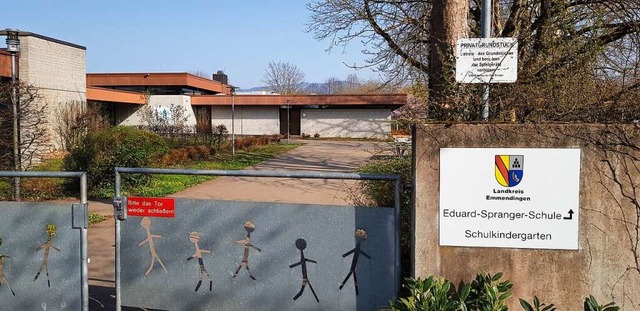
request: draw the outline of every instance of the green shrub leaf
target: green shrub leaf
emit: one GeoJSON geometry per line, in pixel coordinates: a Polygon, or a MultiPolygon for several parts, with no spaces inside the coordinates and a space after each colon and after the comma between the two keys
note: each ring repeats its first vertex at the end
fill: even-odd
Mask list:
{"type": "MultiPolygon", "coordinates": [[[[520,303],[520,304],[525,311],[534,311],[534,310],[530,304],[526,301],[522,299],[519,299],[520,303]]],[[[534,303],[535,305],[535,301],[534,299],[534,303]]]]}

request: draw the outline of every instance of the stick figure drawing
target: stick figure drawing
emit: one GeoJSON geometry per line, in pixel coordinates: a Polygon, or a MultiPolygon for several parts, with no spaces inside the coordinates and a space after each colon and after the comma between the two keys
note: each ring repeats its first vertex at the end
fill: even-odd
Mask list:
{"type": "MultiPolygon", "coordinates": [[[[3,260],[6,258],[11,258],[10,256],[2,254],[0,254],[0,285],[1,287],[3,281],[9,289],[13,296],[16,296],[15,292],[12,290],[6,277],[4,273],[3,260]]],[[[0,238],[0,247],[2,244],[2,238],[0,238]]]]}
{"type": "Polygon", "coordinates": [[[200,249],[198,242],[199,242],[200,238],[200,233],[194,231],[189,234],[189,240],[194,243],[195,247],[195,253],[191,256],[187,258],[187,262],[197,257],[199,265],[199,280],[195,289],[196,293],[199,289],[205,276],[209,279],[209,291],[212,291],[212,280],[210,276],[207,272],[204,266],[202,254],[211,254],[211,251],[207,250],[200,249]]]}
{"type": "Polygon", "coordinates": [[[367,239],[367,232],[362,229],[357,229],[355,232],[356,244],[355,248],[346,253],[342,255],[343,258],[353,254],[351,266],[349,271],[347,275],[341,284],[339,288],[341,291],[351,275],[353,275],[353,281],[355,288],[356,295],[358,295],[358,288],[356,270],[357,265],[359,256],[361,254],[367,258],[371,260],[371,257],[363,251],[361,249],[361,243],[367,239]]]}
{"type": "Polygon", "coordinates": [[[41,265],[33,280],[34,284],[44,268],[46,274],[48,287],[50,287],[50,281],[48,267],[48,262],[50,250],[52,248],[58,252],[61,250],[54,246],[52,242],[52,238],[57,234],[57,228],[55,224],[46,224],[45,231],[47,235],[47,241],[38,246],[35,251],[36,253],[43,249],[44,249],[43,260],[41,265]]]}
{"type": "Polygon", "coordinates": [[[308,278],[307,267],[306,263],[309,262],[318,264],[316,263],[318,262],[304,257],[304,249],[306,249],[307,244],[305,240],[300,238],[295,241],[296,248],[300,250],[300,256],[301,258],[299,262],[290,265],[290,268],[293,268],[301,264],[302,276],[303,277],[302,284],[300,290],[293,298],[293,300],[297,300],[303,293],[306,286],[308,284],[317,302],[319,303],[319,300],[308,278]]]}
{"type": "Polygon", "coordinates": [[[158,257],[153,240],[155,238],[163,238],[159,235],[155,235],[150,232],[151,221],[149,217],[143,217],[141,221],[141,226],[146,230],[146,234],[147,238],[139,243],[138,246],[142,246],[143,244],[148,243],[149,248],[151,255],[151,262],[149,268],[146,270],[145,275],[148,275],[152,270],[154,266],[156,259],[163,269],[166,274],[167,270],[160,258],[158,257]]]}
{"type": "Polygon", "coordinates": [[[249,248],[252,248],[261,253],[261,249],[255,246],[251,243],[250,238],[251,232],[255,231],[255,225],[252,221],[248,221],[244,223],[244,227],[247,232],[246,239],[234,241],[238,244],[243,244],[244,248],[243,254],[243,258],[237,269],[235,271],[232,278],[235,278],[243,266],[245,267],[249,276],[252,280],[256,281],[256,278],[252,274],[249,267],[249,248]]]}

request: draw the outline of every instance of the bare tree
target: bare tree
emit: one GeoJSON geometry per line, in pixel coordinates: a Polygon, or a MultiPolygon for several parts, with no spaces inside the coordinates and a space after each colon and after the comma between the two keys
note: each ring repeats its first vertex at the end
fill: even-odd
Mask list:
{"type": "Polygon", "coordinates": [[[167,107],[155,106],[147,104],[139,110],[139,111],[144,129],[157,134],[170,135],[185,133],[188,129],[187,122],[189,117],[186,109],[184,106],[172,104],[167,107]]]}
{"type": "Polygon", "coordinates": [[[20,157],[22,170],[27,170],[31,168],[35,165],[41,163],[44,156],[50,152],[51,144],[51,138],[48,131],[48,127],[49,123],[47,117],[49,105],[45,103],[38,103],[34,101],[38,92],[34,90],[36,93],[30,94],[21,93],[19,120],[20,118],[20,157]]]}
{"type": "Polygon", "coordinates": [[[349,74],[345,80],[340,80],[337,78],[333,77],[326,80],[323,85],[325,94],[386,94],[397,93],[402,89],[395,84],[377,80],[363,80],[354,74],[349,74]]]}
{"type": "Polygon", "coordinates": [[[212,74],[209,73],[209,72],[201,70],[197,70],[195,71],[189,71],[188,73],[196,76],[208,79],[210,79],[212,78],[212,74]]]}
{"type": "Polygon", "coordinates": [[[80,144],[83,138],[90,132],[98,130],[109,126],[110,124],[100,105],[95,103],[89,103],[77,101],[59,103],[52,112],[53,117],[52,128],[56,136],[57,142],[61,149],[68,151],[80,144]]]}
{"type": "Polygon", "coordinates": [[[282,94],[296,94],[302,92],[301,84],[304,82],[305,75],[296,65],[286,62],[274,62],[270,62],[265,70],[263,81],[269,90],[270,91],[282,94]]]}
{"type": "MultiPolygon", "coordinates": [[[[466,36],[478,37],[480,33],[481,0],[427,0],[423,1],[405,0],[392,1],[378,0],[316,0],[306,5],[312,16],[308,29],[318,40],[330,40],[330,47],[344,46],[355,40],[364,42],[368,46],[363,52],[369,56],[367,62],[353,66],[370,67],[402,81],[427,82],[429,93],[430,118],[437,119],[471,120],[477,116],[479,99],[475,94],[477,86],[458,85],[453,79],[455,60],[453,45],[456,39],[466,36]]],[[[517,104],[518,99],[547,94],[560,84],[566,85],[567,90],[580,88],[585,79],[601,79],[592,72],[602,64],[601,57],[611,55],[617,43],[626,42],[626,47],[639,46],[640,20],[640,0],[567,1],[563,0],[493,0],[493,22],[492,37],[517,37],[519,44],[519,80],[516,84],[498,86],[495,95],[506,104],[501,106],[508,115],[517,111],[519,120],[530,113],[509,107],[517,104]],[[530,87],[537,89],[526,97],[520,95],[530,87]],[[582,79],[574,79],[578,73],[582,79]]],[[[619,67],[629,68],[624,63],[628,57],[609,58],[619,67]]],[[[566,105],[580,104],[568,97],[566,105]]],[[[633,84],[627,84],[622,91],[634,88],[633,84]]],[[[593,101],[601,101],[604,97],[594,97],[593,101]]],[[[498,112],[493,118],[503,118],[498,112]]]]}
{"type": "MultiPolygon", "coordinates": [[[[27,170],[41,162],[44,155],[48,153],[50,145],[47,116],[48,108],[47,104],[42,102],[38,93],[38,88],[22,82],[0,84],[0,127],[3,133],[0,137],[0,145],[2,166],[19,171],[27,170]],[[13,114],[12,108],[14,101],[17,106],[17,115],[13,114]],[[17,133],[14,133],[13,124],[17,120],[17,133]]],[[[19,201],[21,197],[20,192],[20,179],[15,177],[13,190],[15,199],[19,201]]]]}
{"type": "Polygon", "coordinates": [[[362,52],[370,56],[366,63],[355,67],[368,67],[389,74],[389,79],[425,79],[432,76],[434,88],[443,77],[443,66],[447,63],[441,60],[449,60],[456,38],[466,34],[467,1],[456,0],[418,1],[408,0],[400,1],[358,0],[319,0],[306,5],[311,14],[309,29],[317,40],[329,39],[332,46],[344,46],[354,40],[362,40],[370,47],[362,52]],[[429,62],[434,64],[430,72],[429,62]],[[429,58],[431,50],[436,51],[429,58]]]}
{"type": "Polygon", "coordinates": [[[325,93],[328,94],[339,94],[344,85],[344,81],[342,81],[335,77],[331,77],[331,78],[326,79],[324,83],[325,89],[325,93]]]}
{"type": "MultiPolygon", "coordinates": [[[[47,119],[48,105],[39,100],[41,97],[38,92],[38,88],[28,84],[17,82],[15,88],[19,105],[18,107],[19,135],[18,146],[19,144],[19,156],[21,164],[21,169],[25,170],[40,162],[43,155],[50,146],[49,136],[47,131],[48,123],[47,119]]],[[[2,105],[0,116],[0,125],[4,129],[8,129],[0,139],[3,149],[12,145],[13,140],[8,134],[12,133],[11,125],[13,118],[11,111],[11,95],[13,87],[10,82],[5,84],[0,84],[0,102],[2,105]]],[[[13,159],[12,154],[3,152],[3,157],[13,159]]]]}

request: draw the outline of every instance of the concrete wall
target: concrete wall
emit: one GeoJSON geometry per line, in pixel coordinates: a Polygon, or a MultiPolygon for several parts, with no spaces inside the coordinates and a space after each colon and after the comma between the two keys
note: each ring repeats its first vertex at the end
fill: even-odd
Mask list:
{"type": "MultiPolygon", "coordinates": [[[[469,281],[477,273],[481,271],[492,273],[505,272],[505,277],[514,283],[514,296],[531,300],[535,294],[545,302],[556,304],[559,310],[581,310],[584,297],[592,294],[602,303],[614,300],[625,310],[640,310],[640,292],[639,239],[640,205],[631,204],[640,197],[634,193],[640,185],[640,172],[634,160],[625,162],[621,160],[619,151],[628,152],[634,157],[640,156],[640,150],[624,146],[623,141],[640,144],[640,133],[634,126],[583,126],[577,125],[553,126],[517,125],[419,125],[416,132],[416,170],[414,232],[414,267],[416,276],[442,275],[456,284],[463,279],[469,281]],[[439,200],[439,149],[446,147],[479,147],[582,148],[582,161],[580,183],[580,204],[579,251],[566,251],[486,248],[440,247],[438,234],[439,200]],[[616,184],[605,160],[610,162],[629,197],[625,198],[616,184]],[[607,152],[595,147],[597,141],[605,142],[604,146],[613,150],[607,152]],[[629,175],[621,174],[626,166],[630,171],[629,175]]],[[[520,310],[517,298],[511,298],[511,308],[520,310]]]]}
{"type": "Polygon", "coordinates": [[[19,80],[37,88],[39,97],[38,104],[48,104],[48,117],[51,147],[55,148],[59,147],[52,128],[55,121],[53,112],[61,105],[72,102],[86,102],[86,79],[85,50],[81,48],[32,36],[20,36],[21,50],[19,60],[19,80]]]}
{"type": "MultiPolygon", "coordinates": [[[[195,116],[191,104],[191,100],[190,96],[180,95],[154,95],[150,96],[148,105],[154,109],[157,107],[164,107],[168,108],[172,105],[184,107],[185,111],[185,115],[187,118],[187,126],[191,127],[195,126],[196,122],[195,116]]],[[[127,126],[139,126],[144,125],[142,119],[143,106],[139,105],[130,105],[118,104],[116,110],[116,124],[127,126]]]]}
{"type": "Polygon", "coordinates": [[[358,138],[387,137],[390,133],[391,128],[390,123],[391,110],[387,109],[302,109],[301,114],[301,132],[313,135],[317,132],[322,137],[351,137],[358,138]]]}
{"type": "MultiPolygon", "coordinates": [[[[260,107],[258,106],[235,106],[235,133],[239,135],[264,135],[279,134],[279,107],[275,106],[260,107]]],[[[224,124],[231,134],[232,124],[231,107],[223,106],[212,106],[212,123],[213,127],[224,124]]]]}

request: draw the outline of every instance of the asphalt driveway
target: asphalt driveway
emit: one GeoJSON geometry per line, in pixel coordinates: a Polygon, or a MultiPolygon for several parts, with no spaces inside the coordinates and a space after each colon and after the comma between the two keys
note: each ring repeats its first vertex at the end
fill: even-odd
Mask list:
{"type": "MultiPolygon", "coordinates": [[[[245,177],[221,177],[216,179],[196,186],[174,194],[172,197],[219,200],[231,200],[296,203],[348,205],[350,202],[348,192],[354,185],[354,181],[332,180],[323,180],[245,177]]],[[[367,160],[372,154],[366,150],[373,150],[373,144],[368,142],[338,141],[303,141],[304,145],[287,153],[261,163],[247,170],[256,170],[329,172],[353,172],[356,167],[367,160]]]]}

